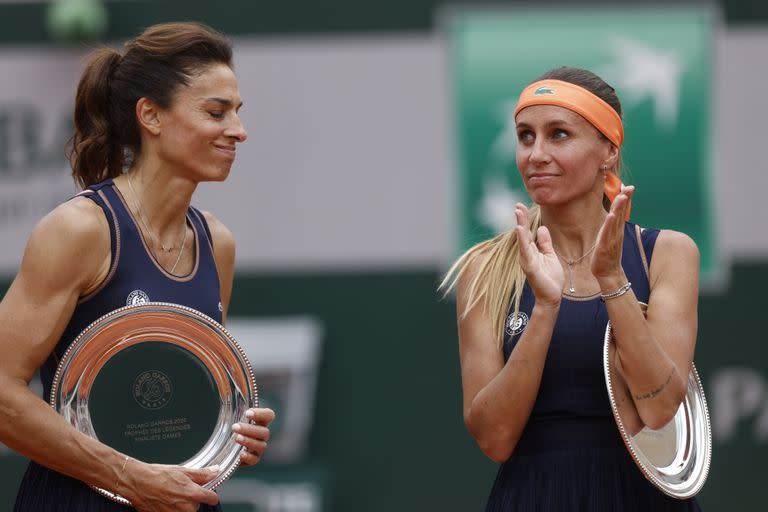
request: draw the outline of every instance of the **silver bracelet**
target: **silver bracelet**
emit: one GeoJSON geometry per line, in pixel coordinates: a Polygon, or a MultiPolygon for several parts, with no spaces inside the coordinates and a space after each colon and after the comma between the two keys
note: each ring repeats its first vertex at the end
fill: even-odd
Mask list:
{"type": "Polygon", "coordinates": [[[620,297],[627,293],[631,288],[631,282],[627,282],[626,284],[622,286],[618,289],[616,291],[605,294],[601,293],[600,296],[601,300],[604,302],[608,300],[620,297]]]}

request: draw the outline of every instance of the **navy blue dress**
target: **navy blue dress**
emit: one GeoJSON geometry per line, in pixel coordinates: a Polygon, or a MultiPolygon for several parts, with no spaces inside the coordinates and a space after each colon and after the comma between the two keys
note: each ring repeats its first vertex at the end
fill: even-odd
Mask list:
{"type": "MultiPolygon", "coordinates": [[[[635,465],[623,443],[612,414],[604,379],[602,357],[604,334],[608,319],[607,310],[597,294],[589,297],[563,297],[544,368],[538,395],[529,420],[510,458],[500,466],[487,503],[486,512],[676,512],[700,510],[695,500],[678,500],[667,496],[650,484],[635,465]]],[[[638,299],[647,303],[650,292],[648,267],[659,230],[641,230],[634,224],[626,223],[622,260],[623,268],[638,299]]],[[[503,349],[506,362],[524,330],[536,299],[526,283],[521,303],[519,318],[512,319],[512,306],[508,318],[503,349]]]]}
{"type": "MultiPolygon", "coordinates": [[[[111,235],[111,264],[108,276],[98,289],[79,300],[71,319],[55,349],[40,369],[45,399],[49,397],[55,371],[61,357],[77,335],[95,320],[107,313],[127,305],[151,301],[177,303],[199,310],[220,323],[222,319],[219,280],[214,258],[210,232],[202,214],[194,208],[188,209],[187,222],[194,230],[195,263],[190,273],[184,276],[175,276],[164,270],[152,255],[144,238],[124,199],[111,180],[91,186],[81,193],[101,207],[108,221],[111,235]]],[[[19,512],[64,511],[109,512],[134,510],[103,497],[84,483],[31,461],[23,478],[17,496],[14,510],[19,512]]],[[[202,505],[200,511],[213,512],[221,508],[202,505]]]]}

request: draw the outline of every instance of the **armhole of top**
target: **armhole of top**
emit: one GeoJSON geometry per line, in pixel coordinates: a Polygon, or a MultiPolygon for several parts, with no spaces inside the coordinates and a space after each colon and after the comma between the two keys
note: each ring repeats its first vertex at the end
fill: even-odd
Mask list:
{"type": "Polygon", "coordinates": [[[213,241],[211,232],[208,224],[203,215],[199,210],[195,208],[190,206],[190,209],[203,227],[210,248],[212,252],[214,252],[213,241]]]}
{"type": "Polygon", "coordinates": [[[650,267],[652,256],[657,238],[660,232],[659,230],[642,228],[637,225],[635,226],[638,246],[641,248],[640,255],[643,263],[643,267],[650,284],[650,267]]]}
{"type": "Polygon", "coordinates": [[[110,240],[111,244],[110,255],[110,265],[108,273],[99,285],[92,291],[78,300],[78,305],[86,302],[103,290],[106,285],[110,282],[114,275],[119,261],[121,243],[119,225],[117,221],[117,217],[111,204],[102,190],[96,191],[87,189],[76,195],[86,197],[91,200],[101,208],[107,220],[110,232],[110,240]]]}
{"type": "Polygon", "coordinates": [[[639,225],[635,225],[636,242],[638,247],[640,256],[645,274],[648,281],[650,284],[650,273],[649,268],[650,254],[648,253],[644,243],[642,235],[645,229],[640,227],[639,225]]]}

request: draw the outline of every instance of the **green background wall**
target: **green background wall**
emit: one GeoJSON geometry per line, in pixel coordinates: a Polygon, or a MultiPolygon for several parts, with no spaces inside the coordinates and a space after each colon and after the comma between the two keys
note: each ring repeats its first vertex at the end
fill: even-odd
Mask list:
{"type": "MultiPolygon", "coordinates": [[[[370,511],[481,510],[495,471],[495,465],[483,457],[462,425],[460,384],[454,306],[450,300],[440,301],[435,291],[439,276],[439,268],[418,268],[407,270],[289,274],[237,274],[231,310],[231,315],[265,317],[311,314],[323,323],[325,342],[320,369],[314,427],[310,439],[308,462],[328,469],[329,510],[344,512],[370,511]]],[[[363,2],[353,0],[213,3],[200,1],[167,0],[162,2],[114,2],[109,4],[111,40],[133,35],[143,26],[171,19],[194,19],[208,22],[230,34],[270,35],[432,31],[437,8],[445,4],[436,0],[399,0],[363,2]]],[[[733,263],[729,288],[700,299],[700,331],[696,361],[710,397],[709,383],[721,366],[750,364],[768,374],[768,357],[763,326],[764,290],[768,285],[768,262],[757,260],[733,263]]],[[[716,442],[710,480],[700,497],[705,510],[756,509],[763,503],[761,488],[766,472],[755,453],[766,445],[760,444],[759,423],[768,417],[768,404],[745,416],[733,441],[716,442]]],[[[43,4],[0,6],[0,43],[9,44],[49,42],[43,19],[43,4]]],[[[725,20],[729,25],[768,22],[768,3],[736,0],[721,4],[725,20]]],[[[5,458],[0,469],[0,511],[9,509],[25,462],[19,457],[5,458]]],[[[257,476],[270,468],[243,470],[257,476]]]]}

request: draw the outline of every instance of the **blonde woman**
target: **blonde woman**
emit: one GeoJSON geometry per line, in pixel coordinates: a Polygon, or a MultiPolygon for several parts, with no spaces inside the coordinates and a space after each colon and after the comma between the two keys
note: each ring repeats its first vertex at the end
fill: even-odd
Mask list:
{"type": "Polygon", "coordinates": [[[613,88],[588,70],[560,67],[543,75],[522,92],[515,114],[518,143],[516,161],[533,206],[516,205],[516,228],[472,248],[455,263],[444,284],[457,287],[464,421],[484,454],[501,464],[487,504],[487,511],[699,511],[696,501],[670,499],[645,480],[624,447],[610,409],[602,369],[603,334],[610,319],[617,338],[616,361],[641,423],[657,429],[671,420],[683,398],[696,340],[699,253],[691,238],[675,231],[644,229],[627,221],[634,188],[623,186],[618,178],[623,130],[620,104],[613,88]],[[637,301],[648,303],[646,317],[637,301]]]}

